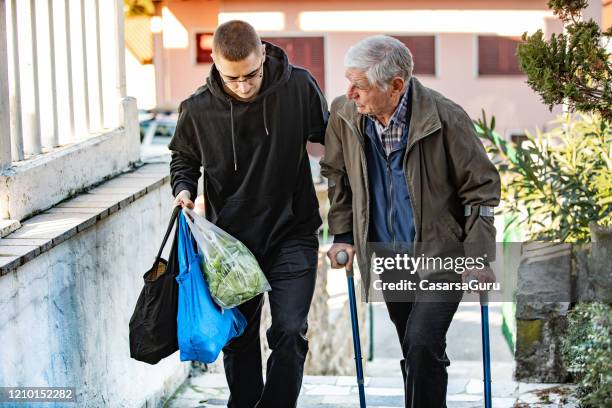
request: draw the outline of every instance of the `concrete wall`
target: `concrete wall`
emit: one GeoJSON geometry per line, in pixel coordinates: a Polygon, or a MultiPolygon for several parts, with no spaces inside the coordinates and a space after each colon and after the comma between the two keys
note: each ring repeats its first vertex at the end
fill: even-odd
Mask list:
{"type": "Polygon", "coordinates": [[[154,406],[187,377],[188,364],[179,362],[178,352],[154,366],[132,360],[129,355],[128,323],[143,283],[142,275],[152,262],[165,230],[171,211],[171,194],[168,182],[73,237],[0,278],[0,338],[2,342],[0,349],[0,385],[5,386],[59,386],[76,387],[78,407],[122,406],[129,407],[154,406]]]}

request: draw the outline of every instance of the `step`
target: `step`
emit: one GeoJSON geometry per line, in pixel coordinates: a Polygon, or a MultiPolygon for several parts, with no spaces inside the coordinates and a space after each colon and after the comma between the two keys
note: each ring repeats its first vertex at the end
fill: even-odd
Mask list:
{"type": "MultiPolygon", "coordinates": [[[[510,408],[517,406],[531,406],[536,403],[538,407],[555,407],[576,408],[576,404],[571,402],[567,403],[562,402],[574,387],[570,385],[548,384],[528,384],[511,381],[502,381],[492,383],[493,407],[510,408]]],[[[359,408],[358,390],[355,377],[339,376],[311,376],[305,375],[297,408],[359,408]]],[[[167,408],[200,407],[226,407],[229,392],[224,374],[205,373],[188,379],[167,404],[167,408]]],[[[368,408],[379,408],[404,407],[404,394],[401,377],[365,377],[366,404],[368,408]]],[[[447,399],[447,408],[480,407],[484,406],[483,399],[482,380],[474,378],[449,379],[447,399]]]]}
{"type": "Polygon", "coordinates": [[[2,238],[15,231],[21,226],[20,222],[16,220],[0,220],[0,238],[2,238]]]}

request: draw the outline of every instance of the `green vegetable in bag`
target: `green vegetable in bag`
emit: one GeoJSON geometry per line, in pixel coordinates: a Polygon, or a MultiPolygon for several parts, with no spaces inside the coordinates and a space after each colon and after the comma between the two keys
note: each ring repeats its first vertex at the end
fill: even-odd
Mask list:
{"type": "Polygon", "coordinates": [[[244,244],[204,218],[188,209],[183,209],[186,214],[186,219],[200,250],[202,257],[204,275],[208,283],[211,295],[217,304],[224,308],[231,308],[241,304],[266,291],[272,290],[257,261],[254,256],[244,244]]]}

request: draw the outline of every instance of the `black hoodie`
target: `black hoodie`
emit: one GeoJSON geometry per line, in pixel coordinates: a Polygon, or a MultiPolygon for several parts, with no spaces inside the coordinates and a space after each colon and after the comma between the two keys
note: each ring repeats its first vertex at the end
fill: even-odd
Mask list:
{"type": "Polygon", "coordinates": [[[214,65],[205,85],[201,87],[190,97],[181,103],[176,131],[169,145],[172,155],[170,166],[172,190],[175,197],[181,190],[189,190],[193,201],[197,194],[197,182],[200,176],[200,166],[204,169],[203,186],[206,209],[206,218],[244,243],[263,265],[283,240],[311,235],[321,224],[306,148],[306,141],[323,143],[328,114],[326,101],[315,80],[307,70],[290,65],[284,50],[266,42],[266,54],[262,87],[255,98],[246,102],[239,101],[225,93],[218,71],[214,65]]]}

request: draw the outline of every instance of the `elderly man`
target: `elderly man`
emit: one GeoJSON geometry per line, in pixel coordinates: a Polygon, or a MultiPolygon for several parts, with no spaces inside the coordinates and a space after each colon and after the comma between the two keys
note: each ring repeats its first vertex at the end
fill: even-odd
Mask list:
{"type": "MultiPolygon", "coordinates": [[[[459,242],[494,242],[495,232],[491,208],[499,204],[500,182],[497,171],[488,158],[470,119],[461,107],[442,95],[424,86],[412,75],[413,63],[411,53],[400,41],[388,36],[373,36],[365,39],[353,46],[345,56],[346,77],[350,83],[346,95],[334,99],[325,140],[326,152],[321,162],[322,174],[329,179],[330,210],[328,220],[334,243],[328,253],[333,267],[339,267],[334,257],[342,249],[349,254],[349,268],[355,253],[366,286],[370,283],[366,255],[366,241],[391,244],[444,241],[459,242]]],[[[396,328],[403,355],[401,367],[405,382],[406,407],[445,407],[447,379],[446,333],[458,306],[460,296],[453,301],[433,302],[397,302],[385,300],[389,315],[396,328]]],[[[478,270],[468,270],[472,277],[483,283],[493,280],[489,267],[478,270]]]]}
{"type": "Polygon", "coordinates": [[[176,205],[194,207],[201,167],[204,173],[203,196],[206,218],[244,243],[255,255],[272,288],[268,295],[272,323],[267,332],[268,344],[272,352],[267,362],[266,381],[263,381],[259,330],[263,295],[258,296],[238,307],[249,323],[244,333],[224,347],[224,367],[230,390],[229,408],[295,407],[300,390],[308,344],[306,336],[308,314],[315,287],[318,253],[318,228],[321,224],[306,148],[307,141],[322,142],[328,114],[326,102],[315,80],[307,70],[290,65],[285,51],[271,44],[262,42],[252,26],[242,21],[230,21],[217,27],[213,39],[213,64],[207,83],[181,104],[176,131],[169,147],[172,151],[171,180],[176,205]]]}

